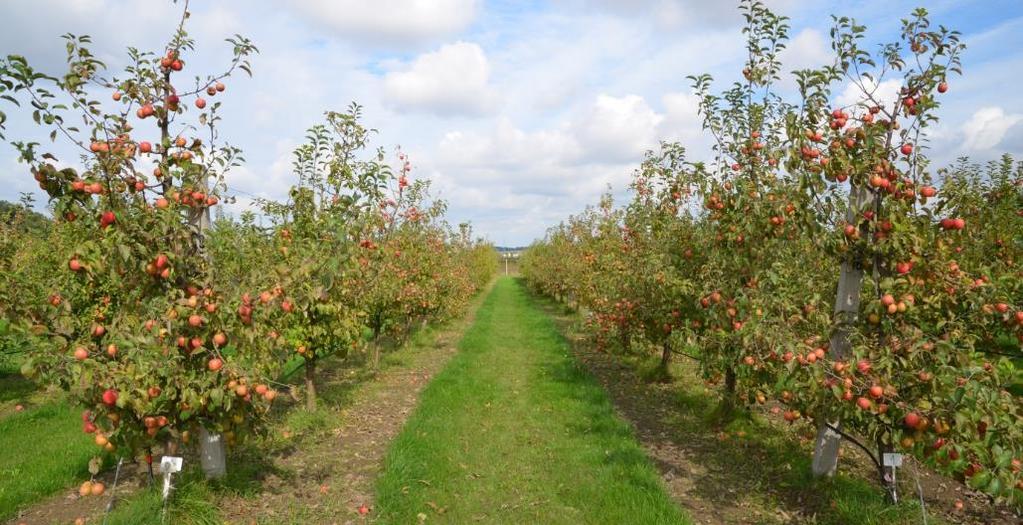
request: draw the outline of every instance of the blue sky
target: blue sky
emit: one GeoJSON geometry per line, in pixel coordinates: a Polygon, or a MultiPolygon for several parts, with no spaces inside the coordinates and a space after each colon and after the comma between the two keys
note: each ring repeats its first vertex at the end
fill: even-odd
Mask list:
{"type": "MultiPolygon", "coordinates": [[[[596,200],[609,186],[621,195],[644,152],[662,139],[683,140],[695,159],[708,154],[686,75],[710,72],[722,86],[737,78],[744,55],[738,11],[730,3],[689,0],[567,0],[533,1],[444,0],[247,0],[193,0],[190,31],[198,42],[199,56],[188,61],[189,72],[212,72],[229,57],[224,37],[237,32],[252,38],[262,51],[253,61],[254,77],[230,80],[222,133],[245,151],[247,164],[227,178],[238,201],[230,210],[242,211],[255,196],[282,198],[291,182],[290,153],[326,109],[342,109],[354,100],[364,105],[367,124],[381,131],[373,144],[391,150],[398,145],[411,155],[415,177],[431,178],[436,194],[449,201],[451,222],[472,221],[478,233],[501,245],[523,244],[543,235],[545,229],[596,200]]],[[[830,62],[828,35],[831,14],[849,15],[868,26],[872,42],[897,39],[901,19],[917,6],[927,7],[934,22],[961,30],[968,45],[962,78],[953,78],[930,143],[937,166],[965,154],[983,161],[1005,153],[1023,154],[1023,96],[1018,95],[1023,68],[1023,3],[1018,0],[930,1],[873,0],[835,1],[778,0],[766,2],[776,11],[791,17],[790,46],[784,58],[791,69],[830,62]]],[[[93,34],[97,54],[115,68],[123,62],[126,45],[158,50],[176,22],[177,5],[159,0],[9,0],[0,4],[0,54],[21,53],[46,71],[59,72],[63,50],[58,36],[66,32],[93,34]]],[[[34,183],[9,146],[0,147],[0,199],[14,200],[21,191],[32,191],[34,183]]],[[[9,131],[13,137],[43,138],[26,119],[13,117],[9,131]]]]}

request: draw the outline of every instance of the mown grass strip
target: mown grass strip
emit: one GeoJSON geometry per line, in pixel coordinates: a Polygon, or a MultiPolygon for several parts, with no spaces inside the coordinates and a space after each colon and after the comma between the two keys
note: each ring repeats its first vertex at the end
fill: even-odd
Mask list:
{"type": "Polygon", "coordinates": [[[88,460],[100,451],[91,440],[83,438],[79,411],[64,402],[56,401],[18,413],[0,419],[0,522],[15,515],[18,509],[88,477],[88,460]]]}
{"type": "Polygon", "coordinates": [[[390,449],[382,477],[378,480],[376,514],[380,523],[415,523],[425,517],[429,522],[456,523],[689,523],[678,507],[668,497],[657,474],[627,424],[616,416],[605,393],[569,354],[569,347],[551,320],[533,304],[520,283],[508,277],[500,279],[478,313],[477,318],[460,343],[460,352],[423,392],[420,405],[390,449]]]}

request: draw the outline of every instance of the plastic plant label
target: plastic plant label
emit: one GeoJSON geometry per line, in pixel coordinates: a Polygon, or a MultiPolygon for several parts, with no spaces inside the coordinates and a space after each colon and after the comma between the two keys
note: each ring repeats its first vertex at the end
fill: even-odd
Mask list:
{"type": "Polygon", "coordinates": [[[181,471],[183,462],[183,458],[181,457],[163,456],[160,465],[160,473],[175,473],[181,471]]]}
{"type": "Polygon", "coordinates": [[[901,467],[902,463],[903,455],[898,453],[884,453],[882,460],[883,466],[890,467],[901,467]]]}

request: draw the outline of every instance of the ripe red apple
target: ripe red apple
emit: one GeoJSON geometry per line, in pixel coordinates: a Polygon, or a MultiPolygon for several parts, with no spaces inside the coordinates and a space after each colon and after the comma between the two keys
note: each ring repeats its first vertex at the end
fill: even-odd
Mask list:
{"type": "Polygon", "coordinates": [[[200,97],[195,100],[195,105],[198,109],[202,109],[205,108],[206,104],[206,100],[200,97]]]}
{"type": "Polygon", "coordinates": [[[881,301],[882,305],[886,306],[887,307],[895,304],[895,300],[893,296],[889,294],[886,294],[882,296],[881,301]]]}
{"type": "Polygon", "coordinates": [[[214,358],[209,360],[208,365],[208,370],[215,372],[219,371],[223,365],[223,361],[219,358],[214,358]]]}
{"type": "Polygon", "coordinates": [[[156,386],[152,386],[147,389],[147,394],[150,398],[154,398],[159,396],[161,392],[162,392],[160,388],[156,386]]]}
{"type": "Polygon", "coordinates": [[[109,344],[106,350],[107,355],[111,358],[115,358],[118,352],[118,347],[114,344],[109,344]]]}
{"type": "Polygon", "coordinates": [[[857,368],[860,373],[865,374],[869,373],[872,367],[871,362],[865,359],[857,362],[857,368]]]}
{"type": "Polygon", "coordinates": [[[213,337],[213,342],[216,347],[221,347],[225,345],[227,341],[227,336],[221,332],[217,332],[213,337]]]}
{"type": "Polygon", "coordinates": [[[857,406],[862,410],[869,410],[873,403],[868,399],[864,397],[857,398],[857,406]]]}
{"type": "Polygon", "coordinates": [[[72,258],[68,264],[70,270],[77,272],[82,270],[83,266],[80,261],[76,258],[72,258]]]}
{"type": "Polygon", "coordinates": [[[878,385],[874,385],[869,388],[869,393],[872,398],[878,399],[882,397],[884,392],[882,387],[878,385]]]}
{"type": "Polygon", "coordinates": [[[189,325],[193,327],[200,327],[203,323],[203,318],[196,314],[192,314],[188,319],[189,325]]]}
{"type": "Polygon", "coordinates": [[[83,423],[83,432],[87,434],[92,434],[96,432],[97,428],[95,424],[91,421],[87,421],[83,423]]]}
{"type": "Polygon", "coordinates": [[[106,211],[101,215],[100,222],[100,227],[104,228],[108,227],[116,222],[116,215],[111,211],[106,211]]]}
{"type": "Polygon", "coordinates": [[[107,389],[102,396],[102,402],[108,406],[114,406],[118,398],[118,392],[113,389],[107,389]]]}
{"type": "Polygon", "coordinates": [[[937,190],[932,186],[924,186],[920,188],[920,193],[923,197],[930,198],[936,196],[937,190]]]}
{"type": "Polygon", "coordinates": [[[904,418],[903,422],[906,427],[912,429],[916,429],[920,423],[921,419],[919,415],[914,412],[909,412],[904,418]]]}
{"type": "Polygon", "coordinates": [[[913,145],[908,143],[901,145],[900,152],[904,155],[910,155],[913,151],[913,145]]]}
{"type": "Polygon", "coordinates": [[[947,92],[948,90],[948,83],[943,81],[939,83],[937,87],[937,91],[942,94],[947,92]]]}
{"type": "Polygon", "coordinates": [[[105,333],[105,327],[101,325],[98,324],[93,328],[92,332],[93,336],[98,338],[103,336],[105,333]]]}
{"type": "Polygon", "coordinates": [[[142,153],[151,153],[153,148],[151,143],[147,141],[143,141],[139,143],[139,151],[142,153]]]}
{"type": "Polygon", "coordinates": [[[77,360],[82,361],[88,358],[88,351],[84,347],[78,346],[74,351],[74,358],[77,360]]]}
{"type": "Polygon", "coordinates": [[[221,92],[225,91],[226,87],[223,83],[219,81],[215,83],[215,87],[216,91],[221,92]]]}

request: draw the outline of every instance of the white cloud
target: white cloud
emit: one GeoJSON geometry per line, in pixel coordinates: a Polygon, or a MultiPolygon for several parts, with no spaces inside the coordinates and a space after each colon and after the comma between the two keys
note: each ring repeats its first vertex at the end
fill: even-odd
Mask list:
{"type": "Polygon", "coordinates": [[[659,133],[664,140],[676,140],[685,142],[698,141],[702,136],[702,118],[699,114],[699,97],[691,92],[666,93],[661,99],[665,110],[665,117],[659,127],[659,133]]]}
{"type": "Polygon", "coordinates": [[[456,131],[446,133],[440,142],[438,150],[440,160],[447,166],[474,167],[482,167],[486,166],[511,170],[519,170],[540,164],[555,164],[569,161],[578,157],[580,148],[578,142],[562,130],[543,130],[532,132],[526,132],[516,127],[506,118],[501,118],[492,129],[482,132],[471,133],[456,131]]]}
{"type": "Polygon", "coordinates": [[[1008,130],[1023,119],[1023,114],[1006,114],[1001,107],[985,107],[975,112],[971,118],[962,126],[965,137],[964,149],[969,150],[984,150],[993,148],[1001,143],[1008,130]]]}
{"type": "Polygon", "coordinates": [[[703,0],[580,0],[575,2],[592,9],[603,10],[619,15],[646,17],[658,27],[673,29],[699,24],[722,25],[737,22],[740,15],[734,4],[727,2],[710,2],[703,0]]]}
{"type": "Polygon", "coordinates": [[[833,61],[833,55],[830,48],[830,44],[821,32],[812,28],[808,28],[801,31],[791,38],[786,47],[780,55],[784,72],[810,68],[816,68],[826,65],[830,65],[833,61]]]}
{"type": "Polygon", "coordinates": [[[846,107],[862,104],[871,105],[878,103],[883,106],[891,107],[899,95],[902,85],[900,80],[886,80],[879,83],[869,77],[862,77],[859,84],[851,82],[847,84],[845,90],[836,98],[836,102],[839,106],[846,107]]]}
{"type": "Polygon", "coordinates": [[[601,94],[583,116],[573,124],[573,131],[585,151],[586,161],[616,161],[639,160],[644,151],[656,145],[659,139],[657,131],[659,124],[664,120],[664,116],[655,112],[647,103],[643,97],[636,95],[617,97],[601,94]]]}
{"type": "Polygon", "coordinates": [[[458,42],[443,46],[438,50],[420,55],[414,62],[387,74],[384,79],[384,94],[391,103],[398,108],[446,115],[459,114],[463,115],[482,114],[491,110],[495,103],[495,95],[489,83],[490,67],[486,56],[481,47],[475,43],[458,42]]]}
{"type": "Polygon", "coordinates": [[[353,39],[368,39],[378,43],[407,43],[433,39],[445,35],[452,34],[466,27],[475,17],[479,0],[378,0],[370,2],[363,0],[295,0],[292,5],[311,22],[326,28],[332,36],[349,37],[353,39]]]}

